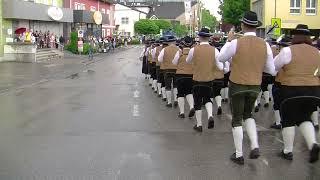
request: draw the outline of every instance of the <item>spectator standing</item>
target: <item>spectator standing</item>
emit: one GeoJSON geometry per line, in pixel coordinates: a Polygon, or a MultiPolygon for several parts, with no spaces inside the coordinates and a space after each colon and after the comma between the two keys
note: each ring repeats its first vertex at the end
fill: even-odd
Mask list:
{"type": "Polygon", "coordinates": [[[62,51],[64,46],[65,41],[64,37],[61,35],[59,39],[59,42],[61,46],[62,51]]]}
{"type": "Polygon", "coordinates": [[[93,37],[89,37],[89,42],[90,46],[89,51],[89,60],[93,60],[93,49],[95,45],[95,42],[93,37]]]}

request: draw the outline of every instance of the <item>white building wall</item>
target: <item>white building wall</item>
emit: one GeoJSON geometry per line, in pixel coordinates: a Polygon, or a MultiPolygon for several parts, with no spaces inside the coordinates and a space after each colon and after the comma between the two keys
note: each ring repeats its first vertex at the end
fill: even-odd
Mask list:
{"type": "Polygon", "coordinates": [[[140,20],[141,19],[146,19],[147,14],[138,11],[132,10],[132,9],[122,5],[116,4],[115,9],[115,22],[116,26],[119,25],[118,32],[126,33],[126,34],[130,33],[130,36],[134,36],[135,35],[134,30],[134,24],[135,22],[140,20]],[[122,24],[122,18],[124,18],[127,17],[129,18],[128,24],[122,24]]]}

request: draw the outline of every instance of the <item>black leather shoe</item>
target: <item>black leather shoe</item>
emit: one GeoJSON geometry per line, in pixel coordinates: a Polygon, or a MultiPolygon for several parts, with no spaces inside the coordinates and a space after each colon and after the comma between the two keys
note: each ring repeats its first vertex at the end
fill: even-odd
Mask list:
{"type": "Polygon", "coordinates": [[[203,131],[202,126],[197,126],[196,124],[193,128],[194,130],[198,132],[202,132],[203,131]]]}
{"type": "Polygon", "coordinates": [[[271,96],[269,99],[270,103],[272,100],[271,96]]]}
{"type": "Polygon", "coordinates": [[[220,106],[217,111],[217,115],[221,115],[222,113],[222,108],[220,106]]]}
{"type": "Polygon", "coordinates": [[[185,119],[185,115],[182,113],[183,114],[179,114],[178,117],[183,119],[184,117],[185,119]]]}
{"type": "Polygon", "coordinates": [[[158,97],[162,97],[162,95],[160,94],[158,94],[158,97]]]}
{"type": "Polygon", "coordinates": [[[274,123],[270,126],[270,128],[275,129],[281,130],[280,129],[282,128],[281,124],[277,125],[278,124],[274,123]]]}
{"type": "Polygon", "coordinates": [[[172,107],[172,103],[168,104],[165,106],[171,108],[172,107]]]}
{"type": "Polygon", "coordinates": [[[225,101],[225,99],[222,99],[223,104],[225,101]]]}
{"type": "Polygon", "coordinates": [[[265,103],[264,106],[265,108],[269,107],[269,103],[265,103]]]}
{"type": "Polygon", "coordinates": [[[315,130],[318,131],[319,131],[319,125],[314,125],[315,130]]]}
{"type": "Polygon", "coordinates": [[[152,90],[154,90],[154,87],[152,87],[152,90]]]}
{"type": "Polygon", "coordinates": [[[174,101],[174,107],[177,108],[178,106],[178,102],[176,101],[174,101]]]}
{"type": "Polygon", "coordinates": [[[228,99],[225,99],[225,102],[228,103],[228,99]]]}
{"type": "Polygon", "coordinates": [[[195,110],[196,109],[192,108],[189,113],[188,117],[190,118],[194,117],[195,114],[195,110]]]}
{"type": "Polygon", "coordinates": [[[149,86],[152,86],[152,84],[149,84],[149,86]]]}
{"type": "Polygon", "coordinates": [[[293,153],[291,152],[287,153],[287,154],[282,151],[279,153],[279,155],[280,157],[287,160],[291,160],[289,161],[293,160],[293,153]]]}
{"type": "Polygon", "coordinates": [[[214,127],[214,120],[212,116],[210,118],[209,116],[208,123],[208,129],[213,129],[214,127]]]}
{"type": "Polygon", "coordinates": [[[254,148],[256,149],[251,150],[249,158],[252,159],[258,159],[260,155],[259,148],[254,148]]]}
{"type": "Polygon", "coordinates": [[[256,106],[254,111],[257,112],[259,112],[259,106],[256,106]]]}
{"type": "Polygon", "coordinates": [[[235,153],[231,155],[230,160],[231,160],[235,163],[240,165],[244,165],[244,160],[243,156],[237,158],[236,155],[236,153],[235,153]]]}
{"type": "Polygon", "coordinates": [[[165,98],[161,99],[164,101],[167,101],[167,99],[165,98]]]}
{"type": "Polygon", "coordinates": [[[312,163],[316,163],[314,162],[318,161],[319,157],[319,154],[320,150],[319,145],[315,144],[313,144],[313,146],[310,152],[310,157],[309,162],[312,163]]]}

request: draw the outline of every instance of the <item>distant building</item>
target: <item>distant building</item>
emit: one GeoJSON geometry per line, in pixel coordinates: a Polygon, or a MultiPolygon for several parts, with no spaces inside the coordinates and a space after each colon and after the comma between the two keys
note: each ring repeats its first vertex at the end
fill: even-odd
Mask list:
{"type": "Polygon", "coordinates": [[[131,7],[124,5],[120,4],[116,4],[115,7],[115,24],[117,27],[117,29],[118,35],[130,37],[135,35],[134,28],[134,24],[135,22],[140,20],[141,19],[146,19],[147,17],[147,13],[139,10],[137,8],[131,7]]]}
{"type": "Polygon", "coordinates": [[[260,36],[264,36],[266,32],[271,26],[271,19],[275,17],[277,18],[281,18],[282,24],[282,32],[288,32],[296,27],[297,24],[307,24],[312,31],[316,34],[320,34],[320,4],[319,0],[251,0],[251,9],[257,13],[259,20],[261,20],[263,24],[259,29],[258,32],[260,36]]]}

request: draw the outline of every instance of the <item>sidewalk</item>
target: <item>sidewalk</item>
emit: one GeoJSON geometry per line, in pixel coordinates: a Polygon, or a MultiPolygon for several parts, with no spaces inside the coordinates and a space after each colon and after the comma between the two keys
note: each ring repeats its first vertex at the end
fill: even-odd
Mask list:
{"type": "Polygon", "coordinates": [[[21,88],[25,86],[33,85],[38,83],[45,82],[51,79],[66,78],[74,74],[86,70],[87,66],[98,61],[105,60],[111,54],[116,53],[120,53],[125,50],[129,48],[133,48],[133,46],[129,47],[116,49],[114,52],[106,53],[100,53],[96,54],[93,61],[89,61],[87,55],[75,55],[65,51],[64,57],[60,59],[56,59],[47,61],[43,61],[38,63],[32,63],[10,62],[0,62],[0,94],[14,89],[21,88]]]}

